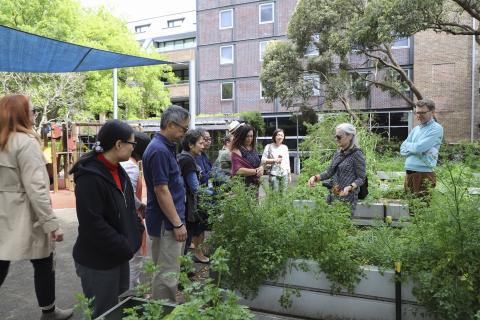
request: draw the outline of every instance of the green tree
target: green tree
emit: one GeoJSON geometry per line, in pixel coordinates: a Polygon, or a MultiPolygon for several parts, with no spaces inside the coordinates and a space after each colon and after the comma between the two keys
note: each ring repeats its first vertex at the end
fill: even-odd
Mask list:
{"type": "MultiPolygon", "coordinates": [[[[142,51],[122,20],[116,18],[103,8],[96,10],[83,9],[76,0],[0,0],[0,24],[41,35],[86,46],[122,53],[162,59],[157,53],[147,53],[142,51]]],[[[94,71],[94,72],[63,74],[0,74],[1,94],[24,93],[30,95],[34,104],[41,107],[43,113],[41,117],[43,122],[59,118],[69,117],[78,120],[92,120],[96,114],[112,110],[112,71],[94,71]]],[[[118,94],[119,113],[121,118],[129,118],[146,117],[152,114],[158,115],[162,109],[170,104],[168,93],[161,79],[174,83],[176,79],[169,65],[119,69],[118,94]]]]}
{"type": "Polygon", "coordinates": [[[392,27],[394,31],[400,34],[411,35],[424,30],[433,30],[437,32],[442,32],[453,35],[470,35],[475,36],[476,43],[480,44],[480,31],[479,27],[480,15],[480,0],[391,0],[393,15],[386,15],[387,21],[392,27]],[[472,24],[475,20],[475,25],[472,24]]]}
{"type": "Polygon", "coordinates": [[[390,47],[398,36],[384,20],[378,18],[393,9],[388,0],[300,0],[289,24],[288,31],[290,42],[276,42],[268,46],[265,54],[261,79],[267,97],[272,100],[278,97],[285,106],[300,105],[307,105],[313,89],[320,90],[326,105],[331,106],[339,103],[355,117],[351,109],[352,99],[360,99],[369,95],[371,87],[374,86],[404,99],[410,106],[414,105],[413,100],[406,91],[408,87],[417,99],[421,99],[422,95],[409,78],[407,72],[397,60],[390,47]],[[305,55],[315,50],[319,54],[305,55]]]}

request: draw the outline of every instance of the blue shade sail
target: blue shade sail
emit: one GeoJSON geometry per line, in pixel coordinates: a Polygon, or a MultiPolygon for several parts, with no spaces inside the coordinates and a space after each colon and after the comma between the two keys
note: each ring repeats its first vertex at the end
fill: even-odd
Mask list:
{"type": "Polygon", "coordinates": [[[52,39],[21,31],[15,29],[0,25],[0,72],[30,72],[47,73],[80,72],[96,70],[164,64],[172,64],[171,62],[117,53],[78,45],[52,39]]]}

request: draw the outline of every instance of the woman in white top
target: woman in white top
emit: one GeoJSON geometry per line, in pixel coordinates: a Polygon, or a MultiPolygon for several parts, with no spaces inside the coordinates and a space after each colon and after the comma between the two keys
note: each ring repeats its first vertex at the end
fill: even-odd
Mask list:
{"type": "Polygon", "coordinates": [[[291,179],[291,175],[289,155],[288,147],[283,144],[285,136],[283,129],[276,129],[272,136],[272,143],[265,146],[261,161],[264,166],[271,166],[269,174],[269,180],[271,189],[278,191],[279,190],[286,190],[291,179]]]}

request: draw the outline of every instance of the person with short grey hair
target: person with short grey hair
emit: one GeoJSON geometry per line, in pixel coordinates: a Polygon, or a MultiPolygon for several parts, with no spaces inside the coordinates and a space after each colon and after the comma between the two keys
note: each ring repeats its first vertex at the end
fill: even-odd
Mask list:
{"type": "Polygon", "coordinates": [[[154,278],[152,286],[153,299],[167,299],[176,303],[176,294],[180,269],[180,264],[177,259],[183,253],[183,249],[187,235],[187,230],[185,224],[185,190],[184,183],[176,157],[176,142],[180,141],[187,132],[190,119],[189,113],[183,108],[176,106],[172,106],[163,111],[160,127],[160,132],[156,133],[143,155],[143,161],[144,175],[147,188],[147,204],[145,212],[145,219],[148,233],[152,240],[152,259],[160,268],[154,278]],[[176,273],[177,277],[170,277],[167,273],[176,273]]]}
{"type": "Polygon", "coordinates": [[[320,174],[312,176],[308,181],[308,186],[313,187],[317,181],[324,181],[325,186],[329,188],[330,192],[326,201],[330,203],[335,199],[350,202],[354,208],[358,200],[358,195],[360,188],[366,181],[366,164],[365,157],[361,149],[359,148],[356,129],[352,124],[348,123],[337,124],[335,138],[340,149],[335,153],[328,169],[320,174]],[[324,180],[332,178],[329,183],[324,180]]]}

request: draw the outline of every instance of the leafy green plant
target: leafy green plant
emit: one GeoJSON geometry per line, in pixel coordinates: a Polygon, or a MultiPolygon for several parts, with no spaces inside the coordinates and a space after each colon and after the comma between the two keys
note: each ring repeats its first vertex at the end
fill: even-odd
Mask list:
{"type": "Polygon", "coordinates": [[[93,311],[92,310],[92,304],[94,299],[92,298],[88,298],[82,293],[78,293],[74,296],[78,302],[75,306],[74,309],[82,314],[85,320],[92,320],[93,311]]]}
{"type": "Polygon", "coordinates": [[[348,205],[339,202],[328,206],[322,198],[315,209],[294,207],[292,193],[282,194],[268,192],[264,199],[258,202],[253,190],[245,190],[243,183],[234,182],[228,197],[218,203],[217,208],[222,213],[213,218],[212,235],[209,241],[216,247],[223,247],[230,255],[229,263],[230,273],[225,277],[224,285],[237,289],[248,298],[256,295],[259,286],[266,280],[278,278],[285,270],[288,259],[311,259],[319,262],[319,269],[312,272],[325,272],[332,285],[333,292],[338,292],[342,287],[352,291],[360,276],[359,261],[353,257],[354,242],[349,236],[350,229],[354,228],[350,218],[350,209],[348,205]]]}

